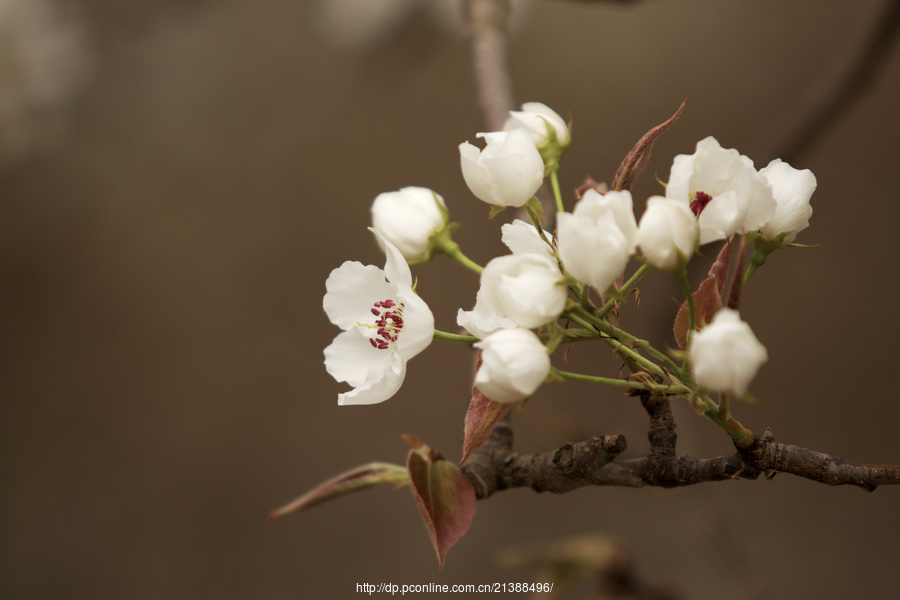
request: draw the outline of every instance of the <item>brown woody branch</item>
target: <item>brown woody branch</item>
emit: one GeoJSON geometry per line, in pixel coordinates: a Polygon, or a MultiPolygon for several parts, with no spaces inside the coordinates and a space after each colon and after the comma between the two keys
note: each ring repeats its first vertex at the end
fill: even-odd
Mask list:
{"type": "Polygon", "coordinates": [[[518,487],[530,487],[536,491],[563,493],[588,485],[636,487],[654,486],[670,488],[738,478],[756,479],[761,473],[771,479],[778,471],[830,485],[855,485],[870,491],[881,485],[900,484],[900,465],[865,465],[850,463],[838,457],[793,445],[776,442],[769,431],[764,437],[755,436],[753,444],[730,455],[711,458],[697,458],[675,455],[675,425],[667,400],[659,397],[643,397],[642,402],[650,417],[651,427],[648,435],[652,448],[646,456],[622,461],[616,458],[626,449],[626,441],[623,435],[596,436],[583,442],[566,444],[554,451],[540,454],[520,454],[512,450],[513,434],[509,419],[500,420],[483,446],[472,454],[462,468],[475,490],[478,499],[484,499],[501,490],[518,487]]]}
{"type": "Polygon", "coordinates": [[[464,3],[465,19],[468,25],[477,95],[479,104],[487,131],[500,131],[514,105],[511,76],[508,61],[508,35],[507,28],[510,10],[509,0],[468,0],[464,3]]]}

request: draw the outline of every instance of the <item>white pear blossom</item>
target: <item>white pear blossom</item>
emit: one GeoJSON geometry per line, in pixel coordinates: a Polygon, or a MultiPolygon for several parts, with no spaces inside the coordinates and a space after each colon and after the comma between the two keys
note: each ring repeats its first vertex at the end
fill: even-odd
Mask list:
{"type": "Polygon", "coordinates": [[[331,273],[327,279],[323,307],[330,320],[344,330],[324,351],[326,369],[337,381],[349,383],[354,389],[337,397],[340,405],[377,403],[388,399],[399,390],[405,377],[407,361],[425,349],[432,342],[434,331],[434,317],[428,306],[413,290],[410,269],[397,248],[387,240],[383,240],[387,260],[384,269],[349,260],[331,273]]]}
{"type": "Polygon", "coordinates": [[[532,253],[499,256],[489,262],[481,275],[480,300],[483,306],[482,313],[489,313],[501,318],[506,317],[521,327],[535,328],[556,320],[565,308],[567,292],[557,261],[550,256],[532,253]]]}
{"type": "Polygon", "coordinates": [[[612,191],[602,195],[594,190],[588,190],[571,213],[560,213],[557,217],[557,240],[560,257],[567,271],[578,280],[591,285],[600,292],[605,291],[623,272],[630,256],[635,253],[638,241],[638,230],[633,211],[632,197],[629,191],[612,191]]]}
{"type": "Polygon", "coordinates": [[[533,253],[553,255],[553,248],[547,243],[552,241],[552,234],[543,229],[544,238],[538,233],[535,226],[517,218],[511,223],[501,225],[501,241],[515,254],[533,253]]]}
{"type": "MultiPolygon", "coordinates": [[[[447,220],[444,198],[427,188],[410,186],[397,191],[379,194],[372,203],[371,210],[373,228],[377,230],[384,239],[392,243],[408,262],[424,257],[429,251],[430,236],[445,225],[447,220]]],[[[376,236],[382,248],[381,237],[376,236]]]]}
{"type": "Polygon", "coordinates": [[[503,127],[504,132],[519,129],[528,131],[532,136],[536,146],[542,146],[550,141],[548,137],[548,125],[555,133],[557,143],[562,146],[568,146],[570,141],[570,133],[567,125],[561,116],[544,104],[539,102],[530,102],[522,104],[522,111],[510,111],[510,115],[503,127]]]}
{"type": "Polygon", "coordinates": [[[462,174],[468,186],[474,195],[483,201],[493,205],[521,207],[535,194],[542,184],[544,173],[544,162],[529,133],[521,130],[508,132],[478,133],[476,137],[484,138],[487,146],[482,150],[467,142],[460,144],[459,148],[462,174]]]}
{"type": "Polygon", "coordinates": [[[783,241],[787,243],[792,242],[798,233],[809,226],[809,220],[813,211],[810,205],[810,199],[817,186],[817,179],[809,169],[797,170],[779,159],[775,159],[759,172],[771,185],[776,203],[775,215],[760,230],[763,236],[771,241],[786,233],[783,241]]]}
{"type": "Polygon", "coordinates": [[[699,332],[693,335],[690,350],[691,370],[696,381],[708,391],[723,392],[731,392],[743,397],[762,364],[768,360],[767,351],[755,336],[747,323],[741,320],[738,312],[728,308],[723,308],[717,312],[711,323],[699,332]]]}
{"type": "Polygon", "coordinates": [[[550,359],[546,349],[534,332],[523,328],[514,328],[497,331],[474,345],[482,351],[481,358],[482,362],[475,376],[475,386],[492,401],[508,403],[520,401],[532,395],[546,379],[551,366],[550,359]]]}
{"type": "Polygon", "coordinates": [[[710,136],[699,142],[693,155],[679,155],[674,158],[665,195],[689,205],[695,214],[699,214],[700,244],[724,239],[735,233],[744,233],[757,230],[770,220],[775,212],[775,202],[770,184],[754,168],[751,160],[734,149],[723,149],[715,138],[710,136]]]}
{"type": "Polygon", "coordinates": [[[672,271],[683,266],[695,251],[698,242],[699,230],[697,219],[688,206],[677,200],[654,195],[647,202],[647,206],[639,224],[639,245],[646,262],[656,269],[672,271]]]}

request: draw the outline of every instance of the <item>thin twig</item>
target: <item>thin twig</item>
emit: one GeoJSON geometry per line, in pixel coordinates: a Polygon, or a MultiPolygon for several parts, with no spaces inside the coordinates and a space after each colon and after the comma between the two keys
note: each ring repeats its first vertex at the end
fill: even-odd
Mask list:
{"type": "Polygon", "coordinates": [[[862,93],[875,81],[878,74],[886,63],[893,43],[900,29],[900,0],[889,0],[874,20],[870,33],[862,43],[847,49],[820,75],[818,79],[756,142],[752,156],[764,166],[773,158],[780,158],[787,162],[795,162],[798,156],[810,148],[862,97],[862,93]]]}

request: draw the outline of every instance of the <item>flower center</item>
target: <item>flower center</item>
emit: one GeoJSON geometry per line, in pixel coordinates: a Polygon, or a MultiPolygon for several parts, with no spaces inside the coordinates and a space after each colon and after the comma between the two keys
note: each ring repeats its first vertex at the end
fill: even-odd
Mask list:
{"type": "Polygon", "coordinates": [[[710,195],[698,190],[690,204],[690,208],[695,215],[699,217],[703,210],[712,199],[710,195]]]}
{"type": "Polygon", "coordinates": [[[402,329],[403,325],[402,312],[403,314],[403,306],[390,299],[374,303],[374,307],[370,309],[372,314],[376,317],[374,325],[367,325],[368,327],[377,328],[377,337],[368,339],[370,343],[375,349],[383,350],[387,349],[395,343],[402,329]]]}

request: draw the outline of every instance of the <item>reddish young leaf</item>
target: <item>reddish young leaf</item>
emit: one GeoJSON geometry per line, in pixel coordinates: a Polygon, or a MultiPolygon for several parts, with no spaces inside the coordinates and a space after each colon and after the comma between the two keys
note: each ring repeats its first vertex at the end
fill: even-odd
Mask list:
{"type": "Polygon", "coordinates": [[[645,167],[651,153],[652,147],[657,137],[664,131],[679,117],[685,106],[686,99],[673,116],[664,122],[648,131],[637,143],[628,154],[619,167],[614,177],[611,189],[616,191],[625,190],[630,190],[632,186],[645,167]]]}
{"type": "MultiPolygon", "coordinates": [[[[701,328],[704,324],[709,322],[717,310],[722,307],[721,296],[727,277],[733,249],[733,245],[730,241],[722,247],[716,260],[710,269],[707,277],[693,294],[695,305],[695,316],[697,328],[701,328]]],[[[682,350],[686,347],[689,322],[689,308],[686,300],[680,307],[675,319],[673,328],[677,344],[682,350]]]]}
{"type": "Polygon", "coordinates": [[[398,487],[409,484],[408,470],[401,465],[377,462],[372,462],[346,471],[331,479],[320,484],[305,494],[285,505],[271,512],[268,518],[276,518],[297,511],[310,508],[314,506],[347,494],[369,488],[382,483],[391,483],[398,487]]]}
{"type": "Polygon", "coordinates": [[[577,201],[581,200],[588,190],[593,190],[604,196],[609,190],[609,189],[606,183],[598,182],[594,181],[592,177],[586,176],[584,183],[582,185],[575,189],[575,196],[577,201]]]}
{"type": "Polygon", "coordinates": [[[742,241],[739,258],[738,256],[734,278],[732,282],[730,293],[727,302],[727,307],[737,310],[740,309],[743,287],[743,279],[744,261],[746,249],[742,241]]]}
{"type": "Polygon", "coordinates": [[[442,568],[447,552],[467,531],[474,515],[476,499],[474,490],[470,482],[458,467],[424,444],[409,436],[404,436],[411,447],[407,461],[407,465],[412,491],[442,568]]]}
{"type": "MultiPolygon", "coordinates": [[[[695,309],[695,325],[699,328],[705,323],[710,321],[712,317],[722,306],[720,297],[721,286],[715,276],[710,276],[701,283],[699,288],[693,294],[695,309]]],[[[686,300],[681,306],[676,316],[674,324],[674,333],[677,344],[682,349],[686,349],[689,324],[689,308],[686,300]]]]}
{"type": "Polygon", "coordinates": [[[733,246],[733,237],[722,247],[716,260],[708,272],[708,276],[717,278],[719,285],[719,290],[720,296],[728,277],[729,266],[731,261],[733,246]]]}
{"type": "MultiPolygon", "coordinates": [[[[488,398],[473,385],[473,395],[465,419],[463,452],[459,465],[463,464],[471,453],[479,448],[489,436],[496,422],[508,411],[510,404],[496,402],[488,398]]],[[[481,360],[480,355],[476,362],[475,369],[477,373],[481,360]]]]}

